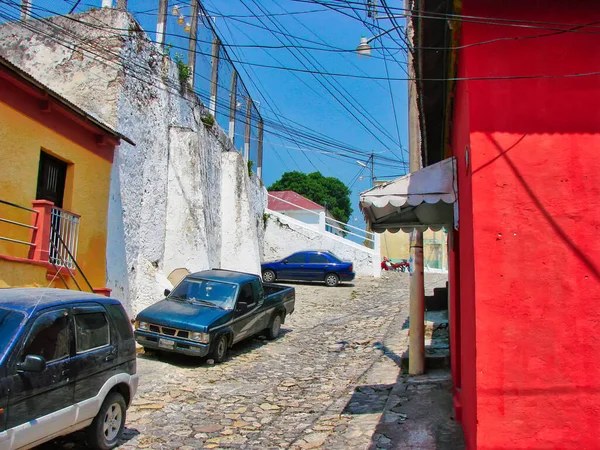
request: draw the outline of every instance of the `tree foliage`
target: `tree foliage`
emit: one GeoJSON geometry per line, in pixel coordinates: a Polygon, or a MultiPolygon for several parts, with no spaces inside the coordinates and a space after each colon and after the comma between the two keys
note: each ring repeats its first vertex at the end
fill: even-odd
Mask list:
{"type": "Polygon", "coordinates": [[[325,177],[319,172],[315,172],[308,174],[296,171],[285,172],[280,179],[271,185],[268,189],[270,191],[276,191],[291,190],[321,205],[326,206],[328,211],[338,220],[344,223],[347,223],[353,211],[351,207],[350,196],[351,192],[345,184],[337,178],[333,177],[325,177]]]}

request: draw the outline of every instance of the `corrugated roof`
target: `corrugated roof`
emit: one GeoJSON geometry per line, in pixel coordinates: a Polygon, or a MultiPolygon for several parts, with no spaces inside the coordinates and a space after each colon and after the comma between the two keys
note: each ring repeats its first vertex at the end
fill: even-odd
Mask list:
{"type": "Polygon", "coordinates": [[[268,209],[275,211],[283,211],[300,210],[304,209],[312,211],[325,211],[324,207],[293,191],[289,190],[287,191],[270,191],[268,201],[268,209]]]}
{"type": "Polygon", "coordinates": [[[0,55],[0,66],[2,66],[35,89],[42,92],[60,104],[85,121],[88,122],[105,133],[110,135],[115,138],[121,139],[130,144],[135,146],[135,143],[125,136],[91,115],[59,94],[54,91],[25,71],[14,64],[4,57],[0,55]]]}

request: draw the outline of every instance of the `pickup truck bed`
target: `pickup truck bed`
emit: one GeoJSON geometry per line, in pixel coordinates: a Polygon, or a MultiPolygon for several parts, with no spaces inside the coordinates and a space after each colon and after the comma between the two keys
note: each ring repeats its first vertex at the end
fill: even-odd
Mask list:
{"type": "Polygon", "coordinates": [[[292,314],[295,308],[295,289],[291,287],[274,284],[263,283],[265,305],[267,306],[282,303],[286,311],[286,316],[292,314]]]}

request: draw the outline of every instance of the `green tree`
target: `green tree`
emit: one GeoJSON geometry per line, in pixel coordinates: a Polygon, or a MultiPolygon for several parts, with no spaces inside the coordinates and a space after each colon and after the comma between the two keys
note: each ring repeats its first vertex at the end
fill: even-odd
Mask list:
{"type": "Polygon", "coordinates": [[[328,211],[338,220],[344,223],[347,223],[353,211],[351,207],[350,196],[351,192],[345,184],[337,178],[333,177],[325,177],[319,172],[315,172],[308,174],[296,171],[285,172],[280,179],[271,185],[268,189],[270,191],[276,191],[291,190],[321,205],[326,206],[328,211]]]}

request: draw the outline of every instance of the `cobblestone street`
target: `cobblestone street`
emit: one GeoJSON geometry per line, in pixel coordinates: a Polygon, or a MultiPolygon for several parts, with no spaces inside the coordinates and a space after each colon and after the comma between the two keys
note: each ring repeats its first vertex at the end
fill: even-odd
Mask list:
{"type": "MultiPolygon", "coordinates": [[[[407,349],[408,313],[408,274],[390,272],[379,279],[358,279],[354,284],[331,288],[320,285],[296,284],[296,312],[287,319],[278,340],[251,339],[234,346],[227,361],[213,366],[210,361],[160,354],[138,355],[139,393],[128,413],[127,427],[120,449],[150,448],[155,449],[242,448],[255,449],[288,448],[365,449],[378,438],[372,437],[390,392],[398,377],[400,355],[407,349]]],[[[81,435],[75,435],[43,448],[85,448],[81,435]]],[[[426,293],[446,282],[446,275],[426,274],[426,293]]]]}

